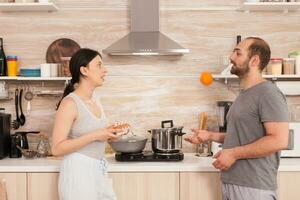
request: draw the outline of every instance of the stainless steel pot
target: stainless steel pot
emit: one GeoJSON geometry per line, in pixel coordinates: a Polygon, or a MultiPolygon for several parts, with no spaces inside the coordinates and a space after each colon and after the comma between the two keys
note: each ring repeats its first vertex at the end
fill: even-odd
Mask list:
{"type": "Polygon", "coordinates": [[[116,152],[127,153],[137,153],[142,152],[145,147],[147,140],[148,139],[143,137],[137,136],[129,136],[131,137],[121,138],[115,141],[109,141],[109,143],[114,151],[116,152]]]}
{"type": "Polygon", "coordinates": [[[162,128],[160,129],[151,129],[147,131],[152,134],[152,150],[157,153],[176,153],[180,151],[182,147],[182,137],[185,133],[182,132],[183,126],[179,127],[173,127],[173,122],[172,120],[168,120],[166,121],[162,121],[161,124],[162,128]],[[170,124],[170,126],[166,128],[166,124],[170,124]]]}

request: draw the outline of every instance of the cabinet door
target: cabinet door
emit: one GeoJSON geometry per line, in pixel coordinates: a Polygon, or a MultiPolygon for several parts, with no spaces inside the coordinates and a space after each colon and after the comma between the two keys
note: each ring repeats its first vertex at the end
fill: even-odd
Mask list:
{"type": "Polygon", "coordinates": [[[109,175],[113,180],[113,184],[115,193],[117,194],[118,200],[179,200],[179,173],[110,173],[109,175]]]}
{"type": "Polygon", "coordinates": [[[7,196],[8,200],[25,200],[27,199],[26,182],[26,173],[0,173],[0,181],[6,180],[5,181],[7,196]]]}
{"type": "Polygon", "coordinates": [[[279,200],[299,200],[300,198],[300,193],[299,189],[300,185],[300,172],[280,172],[278,178],[278,190],[279,200]]]}
{"type": "Polygon", "coordinates": [[[28,178],[27,182],[28,186],[28,200],[58,200],[58,173],[28,173],[28,178]]]}
{"type": "Polygon", "coordinates": [[[207,172],[203,173],[192,173],[186,172],[184,173],[180,173],[180,199],[183,200],[221,200],[220,175],[219,173],[211,173],[207,172]]]}

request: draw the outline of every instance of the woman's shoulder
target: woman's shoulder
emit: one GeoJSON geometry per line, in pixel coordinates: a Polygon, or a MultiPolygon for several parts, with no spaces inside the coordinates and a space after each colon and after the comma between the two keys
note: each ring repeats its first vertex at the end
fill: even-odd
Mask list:
{"type": "Polygon", "coordinates": [[[69,96],[64,97],[61,102],[59,108],[59,110],[62,110],[68,112],[73,112],[77,110],[76,102],[75,101],[72,97],[68,95],[69,96]]]}

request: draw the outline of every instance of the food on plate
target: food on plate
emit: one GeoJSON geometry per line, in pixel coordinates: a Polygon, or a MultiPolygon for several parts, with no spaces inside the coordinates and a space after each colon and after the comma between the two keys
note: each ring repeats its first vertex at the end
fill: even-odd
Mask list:
{"type": "Polygon", "coordinates": [[[121,124],[117,124],[113,125],[113,128],[116,129],[125,129],[130,128],[130,125],[127,123],[123,123],[121,124]]]}

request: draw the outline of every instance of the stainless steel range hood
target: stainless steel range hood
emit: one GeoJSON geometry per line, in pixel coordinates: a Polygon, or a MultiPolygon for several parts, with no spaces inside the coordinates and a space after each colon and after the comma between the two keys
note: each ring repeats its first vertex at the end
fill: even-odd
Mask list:
{"type": "Polygon", "coordinates": [[[189,52],[189,49],[186,49],[159,31],[159,0],[131,0],[131,31],[130,33],[114,43],[110,46],[103,50],[103,53],[111,55],[181,55],[189,52]]]}

